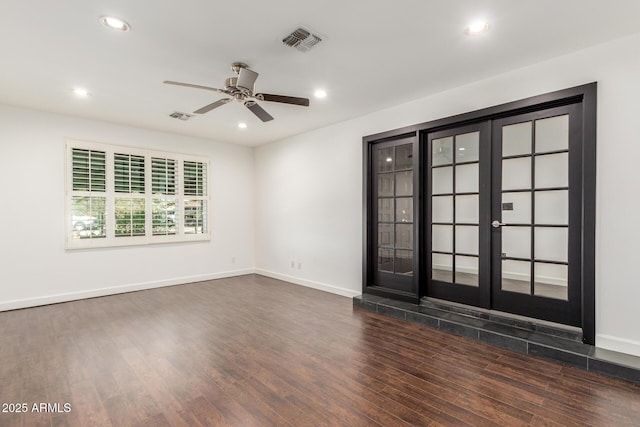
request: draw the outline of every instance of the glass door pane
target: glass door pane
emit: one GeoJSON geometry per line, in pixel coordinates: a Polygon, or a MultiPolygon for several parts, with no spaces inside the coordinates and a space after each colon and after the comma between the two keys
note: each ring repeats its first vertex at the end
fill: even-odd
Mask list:
{"type": "Polygon", "coordinates": [[[502,290],[524,294],[530,294],[531,284],[531,261],[520,261],[505,259],[501,260],[501,270],[502,276],[500,284],[502,290]]]}
{"type": "Polygon", "coordinates": [[[409,138],[397,143],[389,142],[380,144],[373,147],[374,157],[373,161],[374,169],[372,179],[374,186],[375,201],[372,205],[376,225],[374,238],[376,254],[375,272],[375,284],[388,289],[409,292],[413,290],[414,260],[414,158],[413,154],[415,138],[409,138]]]}
{"type": "Polygon", "coordinates": [[[446,136],[431,139],[431,213],[431,280],[452,286],[478,287],[479,258],[479,201],[480,131],[465,132],[452,130],[446,136]]]}

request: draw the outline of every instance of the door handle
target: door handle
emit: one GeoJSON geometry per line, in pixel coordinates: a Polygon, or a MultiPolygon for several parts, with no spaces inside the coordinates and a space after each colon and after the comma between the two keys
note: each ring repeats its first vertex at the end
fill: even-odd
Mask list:
{"type": "Polygon", "coordinates": [[[492,221],[491,226],[494,228],[499,228],[504,225],[506,225],[506,224],[501,222],[497,220],[493,220],[495,221],[492,221]]]}

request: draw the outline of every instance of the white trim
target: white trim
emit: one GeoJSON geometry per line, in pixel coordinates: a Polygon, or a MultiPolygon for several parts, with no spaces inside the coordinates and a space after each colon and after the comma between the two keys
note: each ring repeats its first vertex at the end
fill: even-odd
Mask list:
{"type": "Polygon", "coordinates": [[[596,347],[614,351],[628,354],[640,357],[640,342],[617,337],[601,334],[596,334],[596,347]]]}
{"type": "Polygon", "coordinates": [[[59,303],[90,298],[106,296],[162,287],[178,285],[210,280],[254,274],[255,269],[244,269],[194,276],[188,276],[171,279],[122,285],[117,286],[84,291],[64,293],[32,298],[8,301],[0,303],[0,312],[5,311],[59,303]]]}
{"type": "Polygon", "coordinates": [[[363,292],[355,291],[349,289],[303,279],[266,270],[255,268],[255,274],[261,275],[272,278],[307,287],[331,293],[351,298],[359,295],[363,292]]]}

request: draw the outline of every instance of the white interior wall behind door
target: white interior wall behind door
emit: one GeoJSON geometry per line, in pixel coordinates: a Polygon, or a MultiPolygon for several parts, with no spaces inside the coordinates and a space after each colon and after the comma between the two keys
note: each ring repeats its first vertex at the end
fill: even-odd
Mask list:
{"type": "Polygon", "coordinates": [[[635,35],[420,99],[340,124],[310,132],[256,148],[256,267],[262,272],[312,286],[333,290],[346,295],[360,293],[362,272],[362,136],[450,116],[591,82],[598,81],[597,181],[596,340],[598,346],[640,355],[640,312],[636,309],[640,296],[640,288],[637,284],[640,229],[637,213],[640,209],[640,199],[637,195],[637,184],[640,180],[640,146],[637,142],[637,113],[640,109],[640,55],[632,55],[640,44],[640,35],[635,35]],[[290,261],[301,261],[301,268],[292,267],[290,261]]]}

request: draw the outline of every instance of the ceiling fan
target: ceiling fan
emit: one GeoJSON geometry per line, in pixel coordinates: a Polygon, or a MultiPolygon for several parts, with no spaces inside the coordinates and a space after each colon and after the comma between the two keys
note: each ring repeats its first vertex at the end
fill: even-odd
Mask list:
{"type": "Polygon", "coordinates": [[[236,62],[230,65],[232,70],[236,75],[236,77],[230,77],[225,80],[224,89],[221,89],[198,85],[173,81],[164,81],[163,83],[167,84],[207,90],[224,94],[228,96],[198,109],[193,112],[196,114],[203,114],[228,103],[234,100],[241,103],[261,120],[266,123],[274,118],[262,108],[256,101],[265,101],[282,103],[303,106],[309,106],[309,99],[305,98],[294,97],[262,93],[255,93],[255,82],[259,74],[249,69],[247,64],[236,62]]]}

